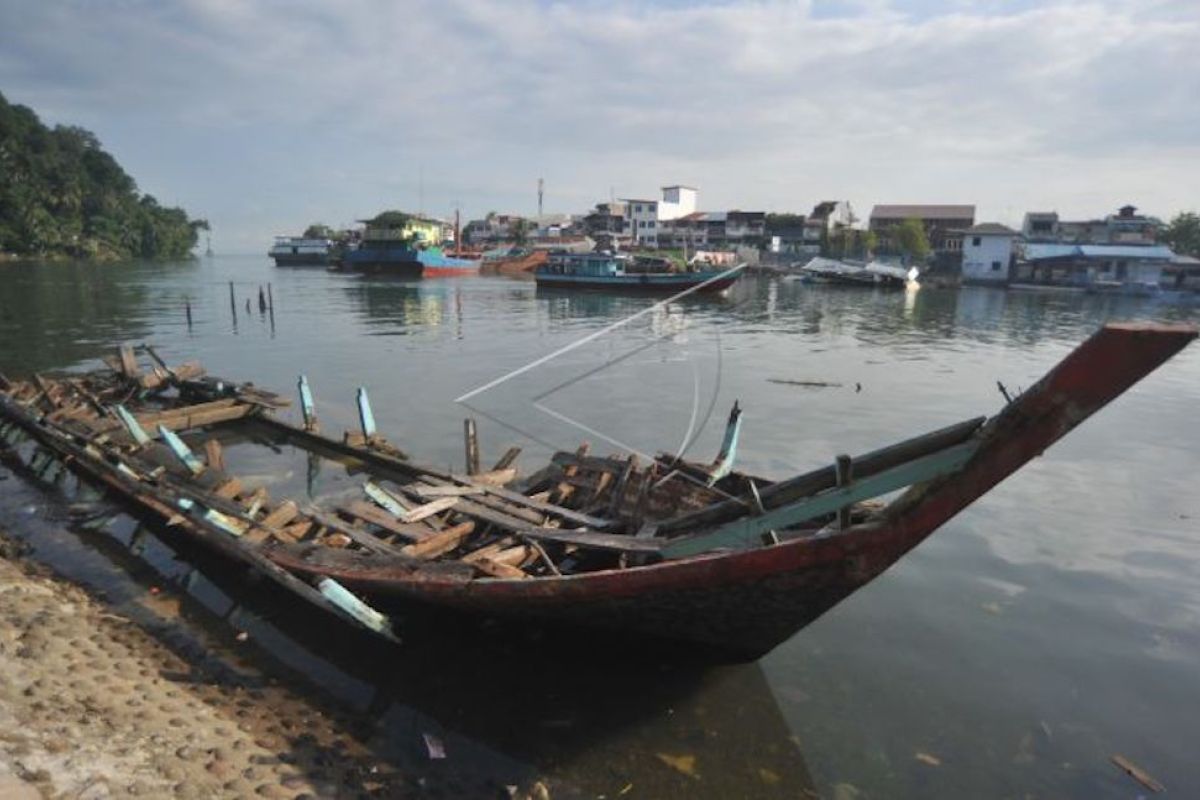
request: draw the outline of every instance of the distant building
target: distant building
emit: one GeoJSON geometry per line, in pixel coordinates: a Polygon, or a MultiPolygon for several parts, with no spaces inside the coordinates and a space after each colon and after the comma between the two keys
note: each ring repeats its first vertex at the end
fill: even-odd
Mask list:
{"type": "Polygon", "coordinates": [[[1012,282],[1015,285],[1056,287],[1066,289],[1109,291],[1128,293],[1149,293],[1159,290],[1164,270],[1176,256],[1168,247],[1159,245],[1135,245],[1052,243],[1028,243],[1023,245],[1012,282]]]}
{"type": "Polygon", "coordinates": [[[764,242],[766,235],[766,212],[750,212],[734,210],[725,212],[695,212],[676,219],[662,222],[658,235],[658,245],[664,247],[716,247],[742,245],[758,247],[764,242]]]}
{"type": "Polygon", "coordinates": [[[483,219],[471,220],[463,227],[462,234],[464,243],[473,246],[486,246],[511,241],[515,226],[519,221],[528,228],[528,235],[532,235],[537,227],[535,222],[519,215],[513,214],[501,214],[492,212],[483,219]]]}
{"type": "Polygon", "coordinates": [[[594,210],[583,217],[580,223],[583,233],[594,237],[601,234],[620,235],[625,231],[627,210],[627,204],[621,200],[597,204],[594,210]]]}
{"type": "Polygon", "coordinates": [[[661,187],[662,200],[651,200],[625,197],[622,201],[626,207],[624,234],[635,243],[652,247],[658,247],[658,233],[662,222],[680,218],[696,211],[698,192],[696,188],[679,185],[661,187]]]}
{"type": "Polygon", "coordinates": [[[1110,214],[1101,219],[1067,221],[1061,220],[1056,212],[1029,212],[1025,214],[1022,229],[1023,238],[1032,243],[1112,244],[1151,245],[1156,244],[1161,221],[1156,218],[1139,214],[1135,206],[1127,205],[1120,208],[1116,214],[1110,214]]]}
{"type": "Polygon", "coordinates": [[[374,220],[359,220],[365,227],[362,237],[371,240],[411,240],[419,244],[434,245],[453,240],[454,236],[453,224],[444,220],[418,215],[404,215],[403,225],[373,225],[374,220]]]}
{"type": "Polygon", "coordinates": [[[991,285],[1004,285],[1008,282],[1010,271],[1014,258],[1014,244],[1020,236],[1018,232],[998,223],[980,223],[963,231],[962,246],[962,278],[964,283],[991,285]]]}
{"type": "Polygon", "coordinates": [[[869,219],[869,229],[877,234],[882,247],[893,228],[912,218],[921,222],[934,254],[950,253],[957,256],[961,248],[963,231],[974,225],[975,205],[875,205],[869,219]]]}
{"type": "Polygon", "coordinates": [[[829,235],[841,228],[851,227],[857,220],[848,201],[822,201],[815,205],[812,213],[804,220],[801,251],[815,255],[819,253],[823,242],[827,240],[829,235]]]}

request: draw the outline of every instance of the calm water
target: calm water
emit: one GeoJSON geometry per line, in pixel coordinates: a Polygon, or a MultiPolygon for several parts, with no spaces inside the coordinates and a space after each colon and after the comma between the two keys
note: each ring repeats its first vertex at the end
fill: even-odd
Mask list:
{"type": "MultiPolygon", "coordinates": [[[[1200,451],[1200,347],[1194,346],[943,528],[886,574],[757,664],[681,678],[627,654],[627,669],[608,687],[603,675],[571,683],[555,668],[552,643],[536,643],[516,654],[514,671],[532,679],[464,701],[480,688],[478,666],[449,668],[426,650],[387,653],[389,679],[328,655],[332,646],[280,631],[271,653],[345,701],[375,708],[386,733],[381,755],[415,762],[415,732],[433,727],[448,739],[454,766],[482,777],[548,774],[564,796],[654,797],[798,797],[811,790],[833,797],[1133,797],[1144,791],[1108,761],[1123,753],[1181,797],[1200,785],[1200,720],[1200,495],[1194,490],[1200,451]],[[695,757],[693,776],[671,769],[657,755],[695,757]],[[438,692],[413,692],[412,683],[439,673],[438,692]]],[[[1029,385],[1105,319],[1196,319],[1195,311],[1135,300],[974,290],[882,293],[746,278],[725,298],[654,308],[645,298],[539,293],[532,284],[500,278],[379,284],[317,270],[275,269],[266,259],[247,257],[152,265],[0,265],[0,371],[11,374],[91,365],[116,342],[152,342],[168,360],[201,359],[213,372],[290,393],[301,371],[314,387],[323,428],[333,432],[354,425],[354,388],[368,386],[381,432],[426,462],[459,466],[462,417],[479,418],[485,460],[520,444],[526,470],[551,451],[590,440],[596,452],[680,450],[706,460],[717,451],[724,417],[735,398],[746,411],[739,465],[749,471],[780,477],[1002,406],[997,380],[1014,390],[1029,385]],[[257,311],[257,289],[271,282],[274,316],[257,311]],[[454,399],[509,375],[469,399],[469,410],[454,399]],[[229,280],[235,281],[237,320],[230,313],[229,280]]],[[[299,454],[238,447],[233,465],[279,491],[332,492],[354,484],[329,465],[314,475],[299,454]]],[[[42,557],[76,564],[79,549],[105,551],[101,544],[57,541],[42,557]]],[[[31,501],[27,490],[5,480],[0,495],[11,516],[31,501]]],[[[165,549],[155,568],[184,580],[191,566],[165,549]]]]}

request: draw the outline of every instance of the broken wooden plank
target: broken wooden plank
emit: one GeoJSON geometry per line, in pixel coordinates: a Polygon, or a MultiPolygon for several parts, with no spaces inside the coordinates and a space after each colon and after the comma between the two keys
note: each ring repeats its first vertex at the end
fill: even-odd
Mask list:
{"type": "Polygon", "coordinates": [[[509,448],[495,464],[492,468],[492,472],[506,469],[512,466],[522,451],[521,447],[514,446],[509,448]]]}
{"type": "Polygon", "coordinates": [[[429,559],[436,558],[457,548],[474,531],[476,526],[473,521],[466,521],[432,535],[418,542],[403,547],[402,552],[411,556],[429,559]]]}
{"type": "Polygon", "coordinates": [[[481,572],[490,577],[505,579],[526,579],[530,577],[525,572],[518,568],[504,564],[497,563],[487,558],[483,558],[470,564],[481,572]]]}
{"type": "Polygon", "coordinates": [[[481,471],[480,462],[480,453],[476,425],[473,418],[467,417],[464,421],[465,468],[468,475],[476,475],[481,471]]]}
{"type": "Polygon", "coordinates": [[[578,530],[543,528],[528,528],[515,532],[519,537],[563,543],[587,548],[635,553],[658,553],[661,549],[661,542],[638,537],[587,530],[578,530]]]}
{"type": "Polygon", "coordinates": [[[438,533],[435,529],[425,524],[421,524],[402,522],[387,512],[365,501],[357,500],[345,506],[339,507],[338,511],[382,528],[389,532],[412,541],[422,541],[438,533]]]}
{"type": "Polygon", "coordinates": [[[121,374],[130,379],[137,379],[141,374],[133,348],[127,345],[121,345],[118,351],[118,355],[121,374]]]}
{"type": "Polygon", "coordinates": [[[286,500],[270,512],[261,520],[260,524],[269,528],[281,528],[289,523],[300,513],[297,504],[291,500],[286,500]]]}
{"type": "Polygon", "coordinates": [[[225,465],[221,443],[216,438],[209,438],[204,444],[206,460],[209,469],[220,471],[224,471],[225,465]]]}
{"type": "Polygon", "coordinates": [[[1125,757],[1119,754],[1115,754],[1110,758],[1115,764],[1127,774],[1148,789],[1156,793],[1160,793],[1165,791],[1165,786],[1140,767],[1125,757]]]}
{"type": "Polygon", "coordinates": [[[347,537],[354,542],[374,552],[403,556],[401,549],[389,544],[376,536],[368,532],[344,523],[335,516],[314,507],[309,507],[304,510],[305,515],[321,525],[347,537]]]}
{"type": "Polygon", "coordinates": [[[401,520],[410,523],[418,522],[453,508],[460,502],[460,497],[442,497],[402,513],[401,520]]]}
{"type": "Polygon", "coordinates": [[[216,496],[231,500],[242,492],[243,487],[240,481],[236,478],[231,478],[216,488],[213,492],[216,496]]]}

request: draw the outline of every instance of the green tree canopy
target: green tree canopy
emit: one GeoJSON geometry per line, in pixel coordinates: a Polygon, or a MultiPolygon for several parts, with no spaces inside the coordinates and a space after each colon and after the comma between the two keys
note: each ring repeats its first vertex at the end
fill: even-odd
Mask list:
{"type": "Polygon", "coordinates": [[[890,231],[890,237],[896,249],[901,253],[918,262],[925,260],[931,252],[930,244],[922,222],[914,217],[905,220],[890,231]]]}
{"type": "Polygon", "coordinates": [[[29,107],[11,104],[0,93],[0,201],[0,251],[26,256],[67,256],[104,259],[132,257],[182,257],[189,254],[198,241],[198,230],[208,230],[207,221],[190,219],[182,209],[161,206],[153,196],[139,194],[136,183],[102,147],[95,134],[75,126],[46,127],[29,107]]]}
{"type": "Polygon", "coordinates": [[[368,226],[375,228],[392,229],[401,229],[407,226],[412,219],[411,215],[401,211],[395,210],[387,210],[378,214],[373,218],[367,222],[368,226]]]}
{"type": "Polygon", "coordinates": [[[313,223],[306,228],[303,234],[304,238],[323,239],[330,239],[334,237],[334,231],[328,226],[322,223],[313,223]]]}
{"type": "Polygon", "coordinates": [[[509,224],[509,234],[515,244],[520,245],[524,245],[527,241],[529,232],[533,227],[533,223],[529,220],[522,218],[516,218],[509,224]]]}
{"type": "Polygon", "coordinates": [[[794,230],[803,226],[806,220],[805,215],[792,213],[767,213],[765,216],[765,230],[768,235],[772,235],[777,234],[782,231],[794,230]]]}
{"type": "Polygon", "coordinates": [[[1200,216],[1193,212],[1184,212],[1176,215],[1162,230],[1160,236],[1161,241],[1167,244],[1178,254],[1200,257],[1200,216]]]}

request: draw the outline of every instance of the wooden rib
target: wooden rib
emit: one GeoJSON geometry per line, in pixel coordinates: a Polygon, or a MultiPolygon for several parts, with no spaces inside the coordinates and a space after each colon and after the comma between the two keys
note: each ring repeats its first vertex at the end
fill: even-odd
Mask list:
{"type": "Polygon", "coordinates": [[[496,463],[492,468],[493,472],[507,469],[512,466],[522,451],[522,447],[513,446],[508,449],[496,463]]]}
{"type": "Polygon", "coordinates": [[[356,500],[344,506],[339,507],[338,511],[346,515],[358,518],[382,528],[391,533],[412,541],[422,541],[431,537],[438,532],[426,524],[406,523],[400,521],[389,513],[366,501],[356,500]]]}
{"type": "Polygon", "coordinates": [[[524,579],[529,577],[526,573],[519,568],[494,562],[486,558],[471,563],[474,568],[488,576],[505,579],[524,579]]]}
{"type": "Polygon", "coordinates": [[[213,493],[218,497],[231,500],[241,493],[243,488],[241,482],[236,478],[231,478],[216,488],[213,493]]]}
{"type": "Polygon", "coordinates": [[[474,531],[476,527],[474,521],[467,521],[437,533],[421,541],[403,547],[402,552],[408,555],[421,558],[432,559],[451,551],[460,545],[466,537],[474,531]]]}
{"type": "Polygon", "coordinates": [[[297,504],[291,500],[287,500],[279,505],[260,521],[262,525],[271,528],[281,528],[289,523],[300,513],[297,504]]]}
{"type": "Polygon", "coordinates": [[[335,516],[322,511],[314,507],[305,509],[304,513],[314,521],[333,531],[346,537],[371,551],[404,557],[402,550],[389,544],[381,539],[368,532],[344,523],[335,516]]]}
{"type": "Polygon", "coordinates": [[[220,442],[214,438],[210,438],[205,442],[204,446],[207,465],[209,469],[224,471],[225,465],[222,446],[220,442]]]}
{"type": "Polygon", "coordinates": [[[403,522],[414,523],[420,521],[453,508],[461,501],[459,497],[442,497],[407,511],[402,518],[403,522]]]}

